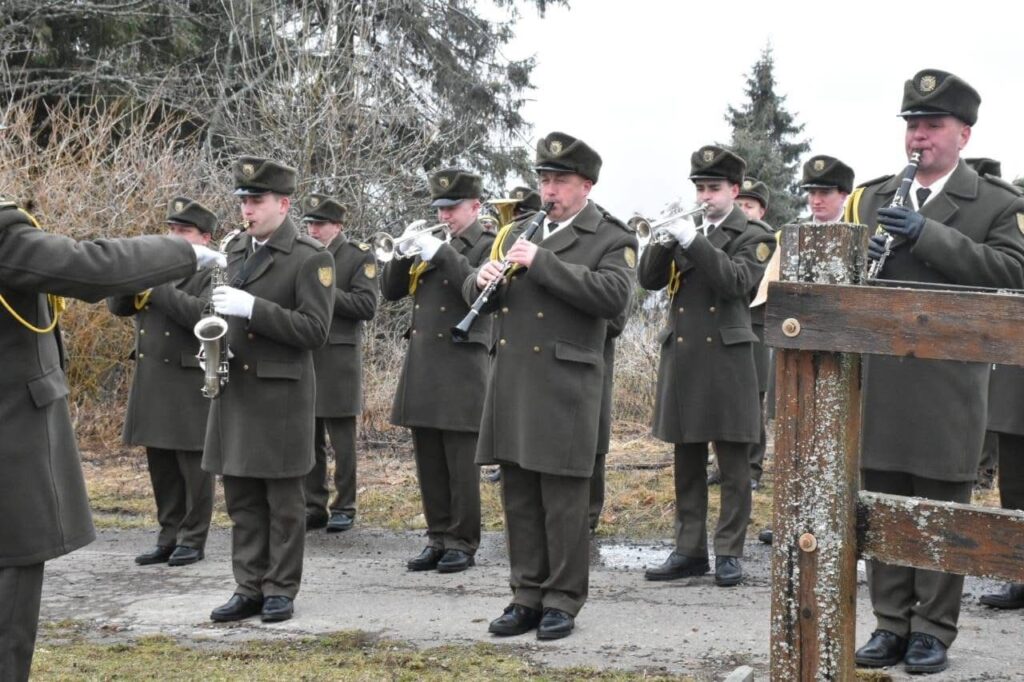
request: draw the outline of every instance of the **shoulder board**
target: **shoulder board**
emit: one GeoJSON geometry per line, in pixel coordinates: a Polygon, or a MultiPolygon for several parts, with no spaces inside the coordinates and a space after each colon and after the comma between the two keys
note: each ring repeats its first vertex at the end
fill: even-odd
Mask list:
{"type": "Polygon", "coordinates": [[[322,244],[311,237],[305,234],[299,233],[297,237],[297,241],[305,244],[313,248],[318,251],[324,250],[325,248],[322,244]]]}
{"type": "Polygon", "coordinates": [[[889,175],[884,175],[862,183],[857,187],[866,187],[882,183],[889,180],[894,177],[894,174],[887,174],[889,175]]]}
{"type": "Polygon", "coordinates": [[[1000,177],[989,174],[986,174],[980,177],[982,177],[989,182],[1009,191],[1016,196],[1020,196],[1024,195],[1024,191],[1019,186],[1015,185],[1000,177]]]}
{"type": "Polygon", "coordinates": [[[754,219],[748,219],[748,224],[752,224],[757,226],[761,228],[769,234],[774,235],[775,231],[770,225],[760,220],[754,219]]]}
{"type": "Polygon", "coordinates": [[[635,229],[626,224],[599,205],[596,205],[604,220],[604,221],[609,222],[630,233],[635,233],[635,229]]]}
{"type": "Polygon", "coordinates": [[[34,217],[30,214],[17,206],[14,202],[0,201],[0,228],[18,224],[39,226],[34,217]]]}

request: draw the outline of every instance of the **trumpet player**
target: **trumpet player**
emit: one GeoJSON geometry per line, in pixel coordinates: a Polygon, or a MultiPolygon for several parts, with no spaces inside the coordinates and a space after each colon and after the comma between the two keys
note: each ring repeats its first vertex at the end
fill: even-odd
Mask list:
{"type": "Polygon", "coordinates": [[[640,285],[652,292],[666,287],[669,299],[669,326],[660,333],[661,349],[653,429],[655,437],[674,444],[674,473],[676,504],[675,549],[661,565],[649,568],[644,576],[649,580],[668,580],[704,574],[710,570],[707,531],[707,442],[714,443],[721,475],[721,511],[714,537],[715,583],[720,586],[738,585],[743,576],[741,562],[751,506],[750,456],[761,435],[761,414],[753,346],[758,340],[751,327],[749,303],[775,247],[774,233],[767,224],[749,218],[734,203],[739,194],[746,164],[742,158],[723,148],[709,144],[692,153],[690,178],[696,186],[697,201],[707,206],[702,229],[685,220],[666,226],[673,239],[667,243],[651,242],[641,257],[638,273],[640,285]]]}
{"type": "Polygon", "coordinates": [[[323,244],[335,261],[335,289],[331,323],[327,344],[314,352],[316,388],[314,447],[314,466],[305,482],[307,530],[325,527],[330,534],[352,528],[356,514],[356,419],[362,408],[362,336],[364,321],[372,319],[376,311],[379,289],[377,281],[377,264],[369,244],[347,238],[344,232],[345,207],[336,199],[322,194],[311,194],[302,201],[304,222],[310,235],[323,244]],[[328,504],[326,449],[328,441],[334,453],[335,465],[334,474],[335,498],[328,504]]]}
{"type": "Polygon", "coordinates": [[[305,527],[304,480],[312,468],[315,401],[313,351],[327,342],[335,293],[333,257],[319,242],[297,231],[288,214],[296,184],[296,170],[272,160],[243,155],[231,165],[245,231],[224,245],[227,256],[226,283],[213,289],[213,309],[228,321],[225,339],[233,355],[229,368],[230,379],[211,403],[203,461],[204,470],[222,475],[227,510],[232,522],[232,565],[236,586],[233,596],[210,614],[213,621],[235,621],[259,614],[264,623],[291,619],[302,573],[305,527]]]}
{"type": "Polygon", "coordinates": [[[463,296],[472,301],[502,274],[505,260],[518,267],[496,291],[482,312],[497,312],[496,335],[476,462],[501,465],[502,497],[510,562],[511,603],[489,625],[489,633],[510,637],[536,629],[537,639],[559,639],[570,635],[589,591],[589,511],[591,478],[599,445],[609,322],[624,313],[631,294],[638,242],[632,230],[588,198],[603,163],[598,153],[582,140],[556,131],[537,141],[535,170],[539,173],[541,199],[551,207],[530,240],[518,238],[540,215],[506,227],[496,241],[495,255],[463,283],[463,296]]]}
{"type": "Polygon", "coordinates": [[[451,239],[448,243],[428,232],[399,242],[397,257],[384,264],[381,293],[386,300],[412,299],[411,323],[406,333],[408,345],[391,415],[392,424],[411,428],[420,489],[427,528],[427,546],[406,564],[409,571],[460,572],[474,565],[480,538],[480,504],[479,473],[474,461],[485,387],[490,339],[490,317],[480,320],[465,342],[454,342],[449,331],[469,310],[459,291],[462,281],[490,255],[494,236],[485,232],[478,221],[482,183],[481,177],[455,167],[434,172],[429,178],[430,195],[439,221],[448,225],[451,239]]]}
{"type": "MultiPolygon", "coordinates": [[[[203,315],[210,288],[211,270],[202,270],[183,279],[158,286],[143,293],[107,298],[107,306],[116,316],[134,316],[136,329],[133,355],[135,367],[123,432],[124,444],[145,447],[160,529],[154,548],[135,557],[138,565],[166,563],[174,567],[202,560],[213,508],[214,477],[201,467],[209,404],[199,390],[204,377],[196,356],[197,344],[192,328],[203,315]],[[167,419],[168,405],[174,405],[174,419],[167,419]]],[[[217,223],[216,215],[203,205],[185,196],[170,199],[166,212],[168,234],[208,247],[217,223]]]]}
{"type": "MultiPolygon", "coordinates": [[[[869,259],[878,259],[884,251],[885,232],[894,236],[894,245],[877,277],[887,279],[1020,289],[1024,284],[1024,201],[1019,191],[995,176],[979,176],[960,156],[971,137],[980,106],[980,94],[959,76],[936,69],[924,69],[904,82],[901,115],[905,120],[904,150],[908,159],[916,152],[921,155],[905,203],[893,202],[901,177],[889,175],[868,182],[855,190],[848,204],[849,220],[883,228],[869,242],[869,259]]],[[[863,364],[862,487],[869,491],[969,503],[984,436],[990,371],[988,364],[925,360],[908,357],[866,356],[863,364]]],[[[933,673],[948,666],[947,650],[956,637],[963,582],[961,576],[868,561],[868,585],[877,625],[868,642],[854,654],[858,666],[881,667],[904,663],[908,673],[933,673]]]]}

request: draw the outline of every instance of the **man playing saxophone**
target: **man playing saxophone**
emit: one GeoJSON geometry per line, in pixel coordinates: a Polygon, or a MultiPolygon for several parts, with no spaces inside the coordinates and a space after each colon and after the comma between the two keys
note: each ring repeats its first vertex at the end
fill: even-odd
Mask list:
{"type": "MultiPolygon", "coordinates": [[[[141,294],[109,297],[106,304],[116,316],[134,316],[136,329],[134,353],[135,371],[129,398],[123,434],[125,444],[145,447],[160,528],[155,547],[134,559],[140,565],[167,563],[173,566],[191,564],[202,559],[213,508],[214,478],[200,466],[210,403],[201,395],[202,375],[196,355],[197,344],[193,332],[194,325],[202,317],[211,279],[211,270],[205,269],[175,282],[163,284],[141,294]],[[175,419],[167,419],[168,405],[174,405],[175,419]]],[[[193,244],[208,245],[217,222],[215,214],[198,202],[186,197],[176,197],[169,201],[166,214],[168,232],[193,244]]]]}

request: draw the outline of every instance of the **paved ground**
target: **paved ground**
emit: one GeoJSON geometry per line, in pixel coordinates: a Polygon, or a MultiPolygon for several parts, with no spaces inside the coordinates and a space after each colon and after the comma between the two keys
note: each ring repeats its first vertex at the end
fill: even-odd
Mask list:
{"type": "MultiPolygon", "coordinates": [[[[754,667],[756,679],[767,679],[769,607],[769,548],[754,542],[748,548],[747,581],[737,588],[716,588],[710,576],[667,583],[645,583],[639,568],[660,561],[669,551],[666,546],[621,544],[606,539],[595,544],[592,555],[591,594],[571,638],[539,644],[531,635],[497,641],[486,633],[487,624],[508,602],[507,563],[502,534],[486,533],[474,568],[462,574],[407,573],[403,562],[422,548],[422,536],[357,527],[336,536],[319,532],[308,535],[304,580],[293,621],[265,626],[256,619],[237,624],[215,625],[208,620],[209,612],[231,595],[228,531],[212,532],[206,560],[189,567],[136,567],[131,558],[151,544],[156,531],[107,531],[91,546],[47,564],[42,620],[78,619],[92,622],[104,637],[118,638],[160,633],[191,641],[228,641],[265,637],[283,637],[357,629],[427,647],[450,643],[499,642],[553,666],[581,665],[690,675],[702,680],[720,679],[740,664],[754,667]]],[[[927,680],[1024,680],[1024,613],[994,612],[977,605],[977,595],[993,586],[993,582],[969,578],[961,621],[961,635],[952,651],[952,669],[927,680]]],[[[862,584],[858,601],[858,642],[865,640],[873,626],[865,588],[862,584]]],[[[896,669],[891,679],[912,679],[896,669]]]]}

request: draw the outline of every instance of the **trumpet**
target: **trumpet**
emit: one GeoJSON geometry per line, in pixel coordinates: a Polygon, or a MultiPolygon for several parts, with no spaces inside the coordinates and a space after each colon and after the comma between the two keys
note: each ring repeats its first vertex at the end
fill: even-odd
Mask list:
{"type": "MultiPolygon", "coordinates": [[[[228,322],[214,311],[212,300],[212,291],[218,286],[226,284],[226,272],[222,267],[213,268],[210,288],[211,297],[204,310],[204,316],[194,325],[193,333],[201,344],[197,356],[200,366],[204,371],[204,383],[201,391],[204,397],[212,399],[218,396],[229,378],[229,360],[233,355],[223,339],[228,330],[228,322]]],[[[248,228],[249,223],[245,222],[242,229],[236,229],[224,237],[219,245],[219,250],[224,253],[229,242],[244,229],[248,228]]]]}
{"type": "Polygon", "coordinates": [[[396,238],[386,232],[378,232],[374,234],[371,240],[375,256],[379,262],[390,262],[395,256],[396,250],[403,257],[410,258],[419,254],[420,250],[411,246],[404,249],[398,248],[403,244],[414,240],[424,234],[430,234],[443,230],[445,234],[444,241],[450,240],[450,226],[446,223],[439,223],[427,226],[426,221],[421,219],[409,224],[400,236],[396,238]]]}
{"type": "Polygon", "coordinates": [[[628,225],[636,231],[641,248],[652,242],[664,246],[668,245],[676,239],[663,227],[681,220],[691,221],[698,216],[703,217],[710,207],[708,203],[703,203],[698,206],[688,210],[681,210],[671,213],[656,220],[652,221],[638,215],[629,219],[628,225]]]}

